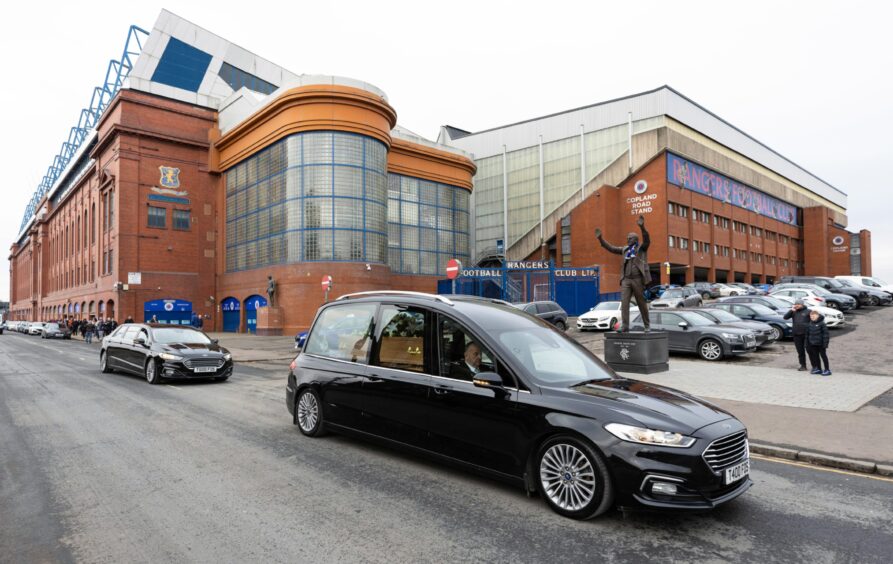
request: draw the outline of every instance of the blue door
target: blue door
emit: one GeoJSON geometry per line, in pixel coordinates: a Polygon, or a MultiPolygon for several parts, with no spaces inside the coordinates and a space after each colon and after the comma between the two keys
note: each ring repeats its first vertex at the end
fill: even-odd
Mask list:
{"type": "Polygon", "coordinates": [[[240,328],[240,323],[241,309],[239,300],[232,297],[228,297],[221,301],[221,307],[223,314],[223,332],[238,332],[240,328]]]}
{"type": "Polygon", "coordinates": [[[267,306],[267,299],[258,295],[253,295],[245,300],[246,323],[248,332],[253,334],[256,333],[257,313],[258,308],[267,306]]]}
{"type": "Polygon", "coordinates": [[[192,318],[192,303],[186,300],[172,299],[163,299],[144,302],[144,322],[151,322],[154,316],[158,323],[185,325],[190,325],[192,318]]]}

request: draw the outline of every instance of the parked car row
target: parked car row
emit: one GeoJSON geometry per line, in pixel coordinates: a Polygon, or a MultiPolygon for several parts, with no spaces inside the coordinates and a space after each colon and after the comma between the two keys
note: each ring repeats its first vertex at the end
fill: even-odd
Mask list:
{"type": "MultiPolygon", "coordinates": [[[[71,333],[65,325],[53,322],[10,321],[5,324],[8,330],[36,336],[38,335],[45,339],[57,338],[66,339],[71,339],[71,333]]],[[[1,334],[3,329],[0,329],[1,334]]]]}

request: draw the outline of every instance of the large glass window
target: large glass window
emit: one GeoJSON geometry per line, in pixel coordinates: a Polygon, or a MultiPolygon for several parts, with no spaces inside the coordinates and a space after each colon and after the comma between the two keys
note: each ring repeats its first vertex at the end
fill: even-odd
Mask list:
{"type": "Polygon", "coordinates": [[[390,173],[387,186],[388,208],[388,262],[392,270],[399,273],[435,275],[442,273],[448,259],[457,258],[467,264],[469,256],[468,239],[469,192],[463,188],[390,173]]]}
{"type": "Polygon", "coordinates": [[[173,210],[173,228],[177,230],[189,230],[190,226],[190,212],[187,210],[173,210]]]}
{"type": "Polygon", "coordinates": [[[350,261],[383,263],[387,261],[387,150],[379,141],[359,135],[336,132],[312,132],[292,135],[226,171],[227,215],[226,238],[228,271],[248,270],[269,265],[310,261],[350,261]]]}
{"type": "Polygon", "coordinates": [[[371,345],[371,333],[376,304],[355,304],[328,308],[321,313],[306,344],[304,351],[308,353],[351,362],[366,363],[371,345]]]}

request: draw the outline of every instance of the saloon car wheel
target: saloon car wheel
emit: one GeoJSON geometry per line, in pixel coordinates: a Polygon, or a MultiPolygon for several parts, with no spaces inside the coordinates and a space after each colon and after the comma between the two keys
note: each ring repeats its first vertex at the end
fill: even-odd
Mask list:
{"type": "Polygon", "coordinates": [[[878,297],[874,296],[870,296],[868,301],[868,305],[871,306],[878,306],[880,301],[878,297]]]}
{"type": "Polygon", "coordinates": [[[777,341],[777,340],[781,340],[783,336],[783,330],[777,326],[772,325],[772,340],[777,341]]]}
{"type": "Polygon", "coordinates": [[[109,373],[113,371],[108,365],[107,354],[103,352],[100,356],[100,369],[102,373],[109,373]]]}
{"type": "Polygon", "coordinates": [[[713,339],[706,339],[699,345],[698,350],[699,354],[704,360],[713,361],[720,360],[722,357],[722,348],[720,343],[713,339]]]}
{"type": "Polygon", "coordinates": [[[832,309],[838,310],[840,309],[839,305],[835,302],[826,301],[826,306],[832,309]]]}
{"type": "Polygon", "coordinates": [[[145,375],[146,379],[149,384],[156,385],[161,383],[161,378],[158,372],[156,362],[154,358],[150,358],[147,362],[145,370],[145,375]]]}
{"type": "Polygon", "coordinates": [[[321,404],[318,394],[312,388],[305,388],[300,394],[297,400],[295,410],[295,422],[298,426],[302,434],[309,436],[320,436],[322,433],[323,417],[322,418],[321,404]]]}
{"type": "Polygon", "coordinates": [[[566,324],[562,321],[560,320],[555,323],[556,328],[557,328],[562,331],[565,331],[567,328],[566,324]]]}
{"type": "Polygon", "coordinates": [[[540,492],[554,511],[564,516],[576,519],[589,519],[604,513],[612,506],[614,494],[610,476],[603,458],[587,443],[569,436],[560,436],[549,440],[540,448],[538,460],[540,492]]]}
{"type": "Polygon", "coordinates": [[[704,300],[706,300],[710,298],[710,294],[707,292],[705,292],[701,294],[701,295],[704,300]]]}

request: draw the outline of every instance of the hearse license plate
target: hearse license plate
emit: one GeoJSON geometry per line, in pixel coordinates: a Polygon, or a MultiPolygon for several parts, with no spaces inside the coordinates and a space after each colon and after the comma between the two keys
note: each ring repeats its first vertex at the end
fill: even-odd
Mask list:
{"type": "Polygon", "coordinates": [[[724,483],[727,485],[735,482],[745,477],[749,474],[749,458],[740,463],[724,470],[724,483]]]}
{"type": "Polygon", "coordinates": [[[212,366],[209,366],[205,367],[196,367],[194,368],[194,372],[199,373],[203,373],[214,372],[218,369],[217,368],[212,366]]]}

